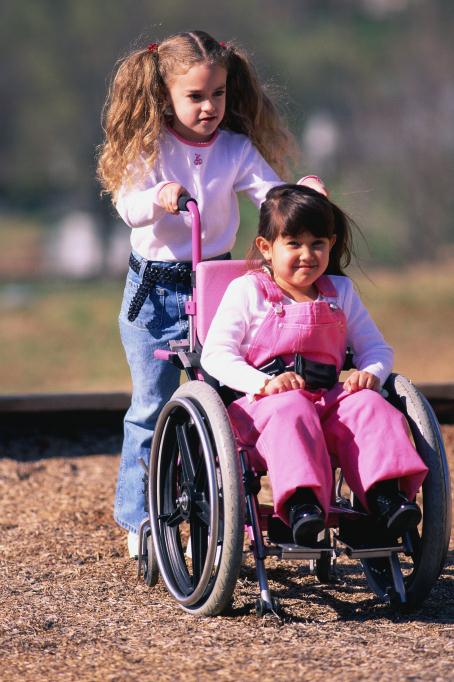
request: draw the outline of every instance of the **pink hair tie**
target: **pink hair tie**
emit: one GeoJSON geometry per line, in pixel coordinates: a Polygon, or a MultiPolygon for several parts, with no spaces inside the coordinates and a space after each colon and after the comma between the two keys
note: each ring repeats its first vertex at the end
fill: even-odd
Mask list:
{"type": "Polygon", "coordinates": [[[328,190],[323,182],[318,176],[314,175],[307,175],[298,180],[297,184],[302,186],[306,186],[318,192],[327,197],[329,196],[328,190]]]}
{"type": "Polygon", "coordinates": [[[157,51],[158,49],[159,43],[150,43],[147,47],[147,51],[152,53],[157,51]]]}
{"type": "Polygon", "coordinates": [[[220,41],[219,44],[223,49],[226,49],[227,47],[226,43],[224,41],[220,41]]]}

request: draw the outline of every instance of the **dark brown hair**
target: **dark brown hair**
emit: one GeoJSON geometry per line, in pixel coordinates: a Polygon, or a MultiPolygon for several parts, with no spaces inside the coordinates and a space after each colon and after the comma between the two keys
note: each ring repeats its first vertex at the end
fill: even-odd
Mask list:
{"type": "MultiPolygon", "coordinates": [[[[279,236],[288,237],[296,237],[306,231],[317,237],[330,238],[335,235],[336,240],[330,252],[330,256],[326,274],[344,275],[343,269],[349,265],[353,253],[352,234],[353,221],[335,204],[322,194],[306,186],[293,184],[284,184],[270,190],[261,206],[258,230],[258,235],[273,243],[279,236]]],[[[262,255],[254,241],[247,254],[248,264],[257,267],[257,261],[264,262],[262,255]]]]}

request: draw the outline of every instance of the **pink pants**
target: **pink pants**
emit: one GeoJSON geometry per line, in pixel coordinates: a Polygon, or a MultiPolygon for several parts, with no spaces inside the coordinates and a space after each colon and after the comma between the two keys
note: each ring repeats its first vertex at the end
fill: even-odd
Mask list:
{"type": "Polygon", "coordinates": [[[413,498],[425,477],[427,469],[410,441],[405,417],[377,392],[366,389],[351,394],[344,391],[340,383],[324,394],[295,390],[264,397],[251,403],[244,397],[230,405],[229,414],[239,446],[247,450],[251,458],[251,463],[256,470],[267,470],[271,483],[276,513],[287,523],[288,517],[286,502],[299,487],[311,488],[327,516],[332,497],[332,474],[333,464],[341,467],[346,481],[367,510],[366,492],[377,482],[390,479],[399,479],[400,488],[409,498],[413,498]]]}

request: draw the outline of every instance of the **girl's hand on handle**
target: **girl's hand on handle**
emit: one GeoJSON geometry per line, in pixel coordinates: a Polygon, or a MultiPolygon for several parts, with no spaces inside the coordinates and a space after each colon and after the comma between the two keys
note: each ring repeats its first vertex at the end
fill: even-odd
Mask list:
{"type": "Polygon", "coordinates": [[[380,389],[380,381],[376,376],[366,371],[361,371],[355,370],[346,380],[343,385],[344,390],[353,393],[365,388],[377,391],[380,389]]]}
{"type": "Polygon", "coordinates": [[[285,372],[269,380],[262,389],[259,395],[271,395],[297,389],[304,389],[305,385],[304,379],[298,374],[294,372],[285,372]]]}
{"type": "Polygon", "coordinates": [[[175,182],[171,182],[167,184],[160,190],[158,198],[159,204],[168,212],[172,214],[179,214],[178,205],[178,199],[181,195],[190,193],[183,186],[175,182]]]}

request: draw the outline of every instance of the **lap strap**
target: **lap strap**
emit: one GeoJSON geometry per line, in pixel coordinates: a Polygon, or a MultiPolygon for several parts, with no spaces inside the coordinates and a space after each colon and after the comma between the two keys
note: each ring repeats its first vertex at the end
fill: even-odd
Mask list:
{"type": "Polygon", "coordinates": [[[274,358],[257,369],[273,376],[276,376],[285,372],[292,371],[298,374],[305,380],[306,388],[311,391],[323,388],[332,388],[338,380],[338,374],[336,365],[332,364],[316,362],[303,357],[300,353],[296,353],[292,364],[286,365],[281,355],[274,358]]]}

